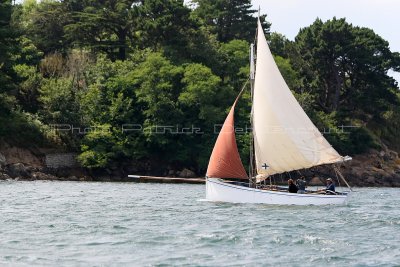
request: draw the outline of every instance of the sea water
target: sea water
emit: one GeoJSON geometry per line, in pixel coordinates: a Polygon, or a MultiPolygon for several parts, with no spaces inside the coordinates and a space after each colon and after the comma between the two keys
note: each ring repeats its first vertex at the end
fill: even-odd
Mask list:
{"type": "Polygon", "coordinates": [[[357,188],[347,206],[277,206],[246,204],[215,203],[204,201],[205,185],[169,184],[106,183],[36,181],[32,182],[12,181],[0,181],[0,266],[393,266],[400,265],[400,189],[384,188],[357,188]]]}

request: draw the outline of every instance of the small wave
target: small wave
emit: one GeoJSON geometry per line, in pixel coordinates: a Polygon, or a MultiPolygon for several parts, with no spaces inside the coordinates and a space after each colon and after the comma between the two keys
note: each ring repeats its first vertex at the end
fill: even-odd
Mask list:
{"type": "Polygon", "coordinates": [[[129,230],[129,228],[122,226],[118,225],[114,225],[113,228],[114,229],[125,230],[129,230]]]}
{"type": "Polygon", "coordinates": [[[96,246],[107,245],[111,243],[112,242],[91,242],[87,243],[81,245],[88,246],[96,246]]]}

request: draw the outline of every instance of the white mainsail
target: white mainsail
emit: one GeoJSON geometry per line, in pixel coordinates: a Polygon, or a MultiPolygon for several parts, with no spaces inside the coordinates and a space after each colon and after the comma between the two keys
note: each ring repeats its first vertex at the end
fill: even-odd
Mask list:
{"type": "Polygon", "coordinates": [[[283,78],[273,58],[266,40],[260,21],[258,21],[257,54],[253,101],[253,127],[255,158],[257,171],[258,174],[269,175],[307,168],[319,165],[340,162],[344,160],[326,140],[308,117],[291,92],[283,78]]]}

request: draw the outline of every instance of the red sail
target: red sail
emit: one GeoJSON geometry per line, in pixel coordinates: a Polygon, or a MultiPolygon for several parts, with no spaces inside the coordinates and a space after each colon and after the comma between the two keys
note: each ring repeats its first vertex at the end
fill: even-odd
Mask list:
{"type": "Polygon", "coordinates": [[[248,178],[248,177],[241,161],[237,147],[234,128],[234,111],[236,104],[237,98],[226,119],[220,132],[212,152],[209,163],[207,171],[207,177],[222,178],[248,178]]]}

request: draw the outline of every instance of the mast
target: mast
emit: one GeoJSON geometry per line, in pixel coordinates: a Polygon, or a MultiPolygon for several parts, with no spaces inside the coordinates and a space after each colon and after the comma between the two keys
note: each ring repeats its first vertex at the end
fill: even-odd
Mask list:
{"type": "MultiPolygon", "coordinates": [[[[250,187],[256,187],[257,182],[256,177],[257,173],[256,172],[255,151],[254,146],[254,137],[253,120],[254,104],[253,106],[254,100],[254,93],[255,75],[256,69],[255,62],[256,58],[255,51],[255,45],[257,42],[258,31],[258,27],[256,27],[255,38],[254,36],[254,41],[250,46],[250,53],[249,57],[250,63],[250,71],[249,75],[251,94],[251,100],[252,104],[250,118],[250,124],[251,128],[250,137],[250,153],[249,176],[249,183],[250,187]]],[[[260,6],[258,12],[258,21],[260,17],[260,6]]]]}
{"type": "MultiPolygon", "coordinates": [[[[255,62],[256,58],[255,51],[255,44],[257,44],[258,37],[257,39],[259,29],[257,24],[254,41],[250,46],[250,57],[249,55],[250,63],[250,77],[251,99],[252,105],[250,117],[250,124],[251,128],[250,137],[250,150],[249,179],[249,183],[250,187],[256,187],[257,180],[256,178],[257,172],[257,168],[255,160],[254,133],[253,114],[254,116],[254,91],[255,77],[256,67],[255,62]]],[[[257,21],[261,20],[260,19],[260,7],[259,5],[257,21]]]]}
{"type": "MultiPolygon", "coordinates": [[[[255,175],[256,177],[255,168],[255,160],[254,145],[253,124],[253,104],[252,106],[250,118],[250,124],[252,131],[251,129],[250,136],[250,154],[249,175],[249,181],[250,187],[255,187],[256,185],[256,180],[255,175]]],[[[250,62],[250,74],[249,80],[250,78],[251,97],[252,104],[253,102],[255,75],[255,60],[254,45],[253,42],[250,46],[250,58],[249,56],[250,62]]],[[[257,31],[256,29],[256,35],[254,36],[257,36],[257,31]]]]}

